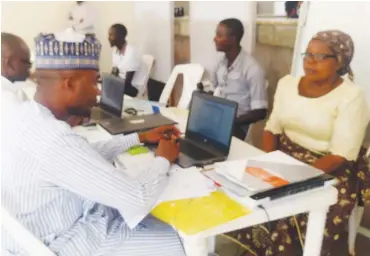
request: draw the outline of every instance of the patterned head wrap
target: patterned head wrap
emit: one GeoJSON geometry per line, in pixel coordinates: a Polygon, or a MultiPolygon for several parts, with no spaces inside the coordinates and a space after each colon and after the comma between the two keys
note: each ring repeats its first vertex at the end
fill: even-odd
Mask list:
{"type": "Polygon", "coordinates": [[[328,45],[328,46],[333,52],[336,55],[341,67],[338,71],[338,74],[342,76],[348,73],[348,77],[353,81],[354,76],[352,71],[350,67],[350,64],[353,58],[354,50],[354,44],[351,37],[347,34],[341,31],[337,30],[326,30],[328,31],[323,31],[316,34],[312,39],[320,40],[328,45]]]}

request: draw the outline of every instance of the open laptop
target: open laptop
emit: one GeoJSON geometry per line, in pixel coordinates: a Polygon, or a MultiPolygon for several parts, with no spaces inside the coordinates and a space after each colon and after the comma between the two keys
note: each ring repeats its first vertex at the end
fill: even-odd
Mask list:
{"type": "Polygon", "coordinates": [[[180,144],[180,155],[177,162],[181,167],[186,168],[193,166],[202,166],[216,162],[226,160],[229,153],[234,123],[236,116],[238,105],[236,102],[212,96],[208,94],[198,92],[194,92],[192,97],[186,131],[184,138],[179,140],[180,144]]]}
{"type": "Polygon", "coordinates": [[[116,77],[110,74],[102,74],[102,83],[101,96],[99,106],[92,109],[91,119],[96,122],[100,123],[102,120],[111,119],[120,119],[122,114],[123,101],[124,97],[125,85],[125,80],[121,78],[116,77]]]}

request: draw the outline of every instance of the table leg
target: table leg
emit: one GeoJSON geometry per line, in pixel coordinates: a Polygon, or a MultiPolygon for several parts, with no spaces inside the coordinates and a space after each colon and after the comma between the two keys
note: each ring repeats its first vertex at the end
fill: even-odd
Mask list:
{"type": "Polygon", "coordinates": [[[208,239],[206,238],[204,239],[183,239],[183,243],[185,251],[187,256],[207,256],[208,254],[208,239]]]}
{"type": "Polygon", "coordinates": [[[327,214],[329,207],[324,207],[324,208],[313,210],[309,212],[308,220],[305,243],[304,246],[304,251],[303,256],[319,256],[321,252],[322,242],[323,239],[326,220],[327,214]]]}
{"type": "Polygon", "coordinates": [[[212,236],[208,238],[208,253],[215,253],[216,245],[216,236],[212,236]]]}

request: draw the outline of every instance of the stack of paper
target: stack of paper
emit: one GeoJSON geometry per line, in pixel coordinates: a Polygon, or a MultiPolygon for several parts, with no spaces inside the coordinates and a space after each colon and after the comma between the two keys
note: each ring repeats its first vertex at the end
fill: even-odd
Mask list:
{"type": "Polygon", "coordinates": [[[214,183],[203,175],[195,168],[190,168],[188,169],[182,169],[172,170],[167,187],[163,192],[158,201],[157,205],[163,202],[178,200],[208,196],[215,191],[215,187],[214,183]]]}
{"type": "Polygon", "coordinates": [[[215,171],[205,174],[232,192],[240,196],[247,196],[254,192],[256,192],[285,185],[290,183],[304,180],[322,174],[322,172],[291,157],[280,151],[276,151],[246,160],[240,161],[229,161],[215,164],[215,171]]]}
{"type": "Polygon", "coordinates": [[[153,151],[148,153],[135,155],[131,155],[127,153],[121,154],[115,161],[116,165],[120,167],[123,171],[124,170],[127,175],[133,178],[137,177],[141,172],[149,168],[150,168],[151,164],[155,157],[153,151]]]}
{"type": "MultiPolygon", "coordinates": [[[[171,168],[168,184],[166,188],[163,192],[158,201],[158,204],[162,202],[184,199],[201,197],[210,195],[215,189],[214,183],[203,175],[195,168],[183,169],[174,164],[171,168]]],[[[133,156],[126,153],[118,157],[115,162],[127,175],[134,178],[142,172],[150,167],[155,157],[153,152],[133,156]]]]}
{"type": "Polygon", "coordinates": [[[98,125],[89,127],[78,126],[73,128],[74,131],[79,135],[86,138],[89,141],[87,142],[93,143],[101,141],[106,141],[112,138],[112,135],[111,135],[106,131],[98,125]]]}

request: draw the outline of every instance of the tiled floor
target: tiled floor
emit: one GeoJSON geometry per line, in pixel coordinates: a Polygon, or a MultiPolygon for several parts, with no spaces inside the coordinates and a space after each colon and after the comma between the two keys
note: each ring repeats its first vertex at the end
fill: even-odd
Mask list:
{"type": "MultiPolygon", "coordinates": [[[[243,251],[240,247],[240,246],[233,243],[231,241],[219,236],[216,240],[216,251],[219,256],[241,256],[243,252],[243,251]]],[[[369,256],[370,254],[370,239],[367,238],[359,234],[358,233],[356,240],[356,256],[369,256]]],[[[361,225],[366,228],[370,230],[370,207],[366,207],[364,213],[362,223],[361,225]]]]}

